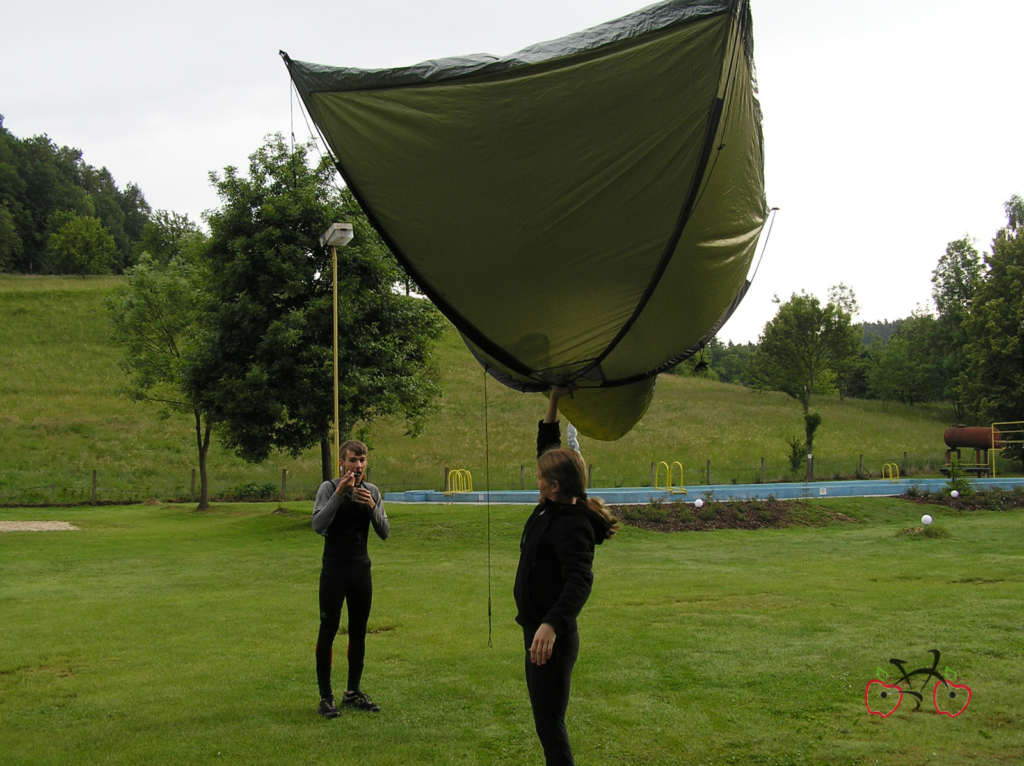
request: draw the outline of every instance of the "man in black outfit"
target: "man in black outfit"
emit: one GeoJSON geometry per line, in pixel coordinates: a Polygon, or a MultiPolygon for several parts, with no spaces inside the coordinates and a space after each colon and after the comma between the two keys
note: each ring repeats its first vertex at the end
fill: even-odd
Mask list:
{"type": "Polygon", "coordinates": [[[376,712],[380,709],[360,688],[365,652],[365,639],[372,598],[371,562],[367,552],[368,531],[371,524],[380,539],[388,539],[389,523],[383,505],[381,492],[376,486],[364,480],[367,464],[367,446],[360,441],[350,440],[340,446],[340,479],[323,482],[317,491],[312,520],[313,529],[325,537],[319,587],[320,626],[316,647],[316,671],[320,696],[319,713],[329,719],[340,715],[332,692],[331,673],[334,640],[339,628],[343,602],[348,601],[348,682],[341,706],[376,712]]]}

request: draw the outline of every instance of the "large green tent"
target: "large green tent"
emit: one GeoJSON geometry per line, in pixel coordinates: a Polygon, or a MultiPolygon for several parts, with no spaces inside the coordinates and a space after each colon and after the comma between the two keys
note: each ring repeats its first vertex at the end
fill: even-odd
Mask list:
{"type": "Polygon", "coordinates": [[[614,21],[501,58],[482,54],[434,60],[403,68],[370,70],[321,66],[284,57],[295,87],[335,157],[338,169],[384,239],[425,293],[457,327],[481,363],[499,380],[521,390],[543,391],[558,383],[575,389],[561,409],[582,433],[604,439],[621,437],[642,416],[651,398],[656,375],[702,348],[735,309],[747,286],[746,277],[766,215],[760,118],[753,72],[751,19],[747,0],[675,0],[654,5],[614,21]]]}

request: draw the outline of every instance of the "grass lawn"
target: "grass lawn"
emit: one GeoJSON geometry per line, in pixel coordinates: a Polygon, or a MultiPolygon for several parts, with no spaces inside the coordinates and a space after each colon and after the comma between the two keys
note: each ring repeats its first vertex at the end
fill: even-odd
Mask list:
{"type": "MultiPolygon", "coordinates": [[[[5,764],[272,764],[540,764],[522,672],[522,637],[514,623],[511,585],[525,506],[390,506],[392,539],[371,541],[375,588],[363,688],[383,706],[380,715],[347,712],[332,722],[317,717],[313,662],[320,541],[308,527],[309,503],[220,505],[201,515],[185,504],[0,510],[0,520],[64,520],[79,531],[0,533],[0,760],[5,764]],[[488,590],[493,602],[492,646],[488,646],[488,590]],[[492,582],[488,585],[488,514],[492,582]]],[[[628,527],[597,551],[595,590],[580,620],[582,644],[568,716],[579,764],[1016,764],[1024,761],[1023,511],[932,512],[948,537],[898,534],[917,523],[922,507],[897,499],[835,499],[807,504],[807,513],[839,512],[858,520],[819,527],[667,534],[628,527]],[[889,719],[867,714],[864,687],[895,656],[915,667],[930,664],[932,647],[974,694],[966,711],[955,719],[934,713],[930,691],[919,713],[909,697],[889,719]]],[[[338,637],[336,678],[344,675],[344,637],[338,637]]]]}

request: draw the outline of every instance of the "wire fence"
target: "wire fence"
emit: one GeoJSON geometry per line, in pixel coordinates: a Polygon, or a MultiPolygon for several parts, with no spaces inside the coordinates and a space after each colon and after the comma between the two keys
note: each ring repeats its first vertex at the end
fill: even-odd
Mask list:
{"type": "MultiPolygon", "coordinates": [[[[758,458],[742,463],[720,463],[709,457],[699,461],[632,461],[628,464],[605,465],[587,462],[589,488],[692,486],[891,478],[938,477],[948,470],[941,456],[913,456],[905,452],[890,459],[840,458],[812,458],[795,468],[787,462],[758,458]]],[[[197,470],[181,476],[165,475],[143,478],[109,474],[96,469],[85,475],[65,475],[58,481],[22,485],[0,477],[0,506],[25,506],[127,504],[147,502],[198,502],[199,482],[197,470]]],[[[446,490],[451,471],[467,472],[475,490],[533,489],[536,485],[534,463],[496,466],[464,465],[371,469],[366,476],[386,493],[413,490],[446,490]]],[[[253,466],[243,483],[225,481],[214,474],[209,477],[208,492],[210,502],[257,501],[312,501],[320,484],[319,478],[306,474],[299,476],[267,466],[253,466]]],[[[1019,472],[1019,466],[1006,460],[998,469],[1001,476],[1019,472]]]]}

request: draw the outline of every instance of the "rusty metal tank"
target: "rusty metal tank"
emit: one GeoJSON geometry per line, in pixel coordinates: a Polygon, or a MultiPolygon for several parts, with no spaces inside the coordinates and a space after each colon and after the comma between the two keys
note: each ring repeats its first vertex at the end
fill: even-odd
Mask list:
{"type": "Polygon", "coordinates": [[[993,449],[993,435],[997,442],[1000,438],[1000,432],[989,427],[971,427],[958,425],[947,428],[944,432],[944,439],[946,446],[952,449],[967,447],[977,449],[993,449]]]}

